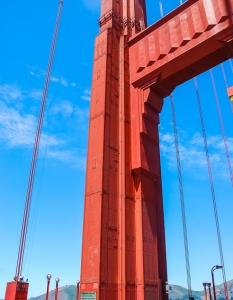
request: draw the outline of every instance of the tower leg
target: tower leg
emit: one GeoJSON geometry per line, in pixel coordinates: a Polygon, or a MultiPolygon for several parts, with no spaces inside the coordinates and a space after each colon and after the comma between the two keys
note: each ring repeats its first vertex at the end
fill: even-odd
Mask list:
{"type": "Polygon", "coordinates": [[[158,133],[159,115],[164,101],[150,89],[144,90],[130,88],[129,67],[129,52],[127,40],[120,23],[115,23],[111,28],[102,29],[95,42],[95,50],[91,104],[88,151],[83,234],[82,259],[80,292],[81,300],[86,298],[96,300],[159,300],[168,298],[162,291],[163,282],[166,282],[166,261],[160,164],[158,133]]]}
{"type": "Polygon", "coordinates": [[[134,181],[136,215],[135,213],[136,241],[136,266],[137,290],[138,300],[157,299],[167,299],[167,295],[165,290],[163,290],[167,279],[165,236],[161,178],[160,164],[158,127],[159,123],[159,114],[163,105],[163,99],[150,88],[144,89],[134,89],[132,86],[131,93],[131,124],[132,164],[132,169],[134,181]]]}

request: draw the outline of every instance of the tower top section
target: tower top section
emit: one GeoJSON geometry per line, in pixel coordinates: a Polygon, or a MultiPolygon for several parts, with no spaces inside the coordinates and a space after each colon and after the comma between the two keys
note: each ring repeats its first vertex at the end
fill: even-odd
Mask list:
{"type": "Polygon", "coordinates": [[[131,27],[135,28],[134,32],[137,33],[143,29],[147,26],[146,13],[146,5],[145,0],[102,0],[101,7],[101,16],[99,22],[100,28],[107,24],[107,27],[111,27],[111,22],[109,21],[113,19],[124,28],[130,25],[131,27]]]}

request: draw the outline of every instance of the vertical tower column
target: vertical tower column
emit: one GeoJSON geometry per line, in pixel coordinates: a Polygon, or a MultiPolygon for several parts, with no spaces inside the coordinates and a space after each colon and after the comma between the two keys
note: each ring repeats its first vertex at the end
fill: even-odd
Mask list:
{"type": "Polygon", "coordinates": [[[118,217],[119,181],[118,177],[119,167],[119,92],[118,84],[119,70],[119,38],[114,30],[106,27],[96,39],[95,44],[95,54],[93,74],[91,107],[90,116],[87,166],[84,217],[83,236],[82,259],[81,282],[81,299],[90,293],[93,299],[117,299],[118,275],[118,217]]]}
{"type": "MultiPolygon", "coordinates": [[[[146,215],[147,207],[143,206],[143,198],[148,185],[147,175],[133,167],[135,153],[140,153],[140,132],[138,127],[137,136],[131,137],[135,131],[134,113],[137,113],[136,120],[142,120],[142,112],[134,110],[134,103],[140,103],[141,98],[135,98],[135,90],[130,91],[129,64],[129,54],[128,41],[130,36],[142,30],[146,24],[145,17],[145,0],[102,0],[101,17],[99,21],[100,27],[100,34],[96,37],[93,73],[89,133],[84,214],[82,256],[81,279],[80,287],[81,299],[116,300],[140,300],[161,299],[152,297],[161,297],[161,286],[162,278],[159,273],[158,246],[159,227],[163,225],[163,212],[158,220],[160,207],[157,198],[162,200],[160,184],[154,181],[155,175],[149,175],[150,181],[154,183],[150,190],[150,196],[144,196],[154,202],[147,208],[152,209],[148,219],[146,215]],[[145,236],[154,237],[153,247],[147,249],[145,236]],[[154,265],[154,270],[150,269],[150,264],[154,265]],[[162,218],[162,225],[158,224],[162,218]],[[147,230],[151,232],[148,236],[147,230]]],[[[160,171],[160,163],[156,153],[154,157],[160,171]]],[[[155,123],[158,125],[157,112],[155,123]]],[[[156,178],[160,181],[160,174],[156,178]]]]}
{"type": "Polygon", "coordinates": [[[131,133],[132,155],[132,173],[134,181],[135,197],[135,218],[136,240],[136,273],[137,299],[143,300],[152,299],[167,299],[165,287],[167,280],[166,254],[165,243],[164,214],[163,207],[160,163],[159,140],[158,128],[159,122],[159,114],[163,106],[163,100],[151,87],[136,89],[131,86],[131,133]]]}

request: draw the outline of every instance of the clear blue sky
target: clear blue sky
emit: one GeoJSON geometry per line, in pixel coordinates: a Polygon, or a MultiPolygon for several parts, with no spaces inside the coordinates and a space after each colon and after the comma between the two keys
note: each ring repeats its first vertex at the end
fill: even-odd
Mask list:
{"type": "MultiPolygon", "coordinates": [[[[52,76],[44,124],[32,205],[27,248],[23,273],[30,282],[29,296],[36,296],[45,292],[47,272],[53,275],[51,289],[55,286],[54,277],[61,277],[61,285],[74,284],[79,277],[86,153],[94,38],[98,32],[99,0],[65,0],[59,37],[52,76]]],[[[27,0],[19,1],[2,1],[0,15],[0,196],[0,300],[4,297],[6,282],[12,280],[15,270],[24,203],[37,118],[57,8],[58,0],[27,0]]],[[[195,290],[202,290],[202,281],[210,281],[210,270],[213,265],[220,263],[209,182],[193,81],[191,81],[176,89],[174,93],[180,144],[189,240],[192,283],[195,290]]],[[[169,99],[165,99],[160,128],[163,184],[169,282],[186,286],[186,278],[180,204],[171,113],[169,99]]],[[[198,77],[203,109],[211,156],[225,259],[227,280],[233,278],[232,248],[233,204],[232,191],[211,82],[209,72],[198,77]]],[[[220,67],[215,67],[214,72],[231,154],[233,160],[233,136],[232,127],[233,117],[230,111],[220,67]]],[[[156,0],[148,0],[147,5],[149,25],[159,19],[159,7],[156,0]]],[[[180,4],[179,0],[164,0],[164,10],[166,14],[180,4]]],[[[225,66],[229,83],[233,84],[233,76],[227,61],[225,66]]],[[[216,283],[222,282],[220,271],[216,271],[216,283]]]]}

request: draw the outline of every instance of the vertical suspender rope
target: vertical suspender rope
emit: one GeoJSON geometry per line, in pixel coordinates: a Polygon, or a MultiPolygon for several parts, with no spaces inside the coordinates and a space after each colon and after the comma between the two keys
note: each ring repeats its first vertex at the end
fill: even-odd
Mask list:
{"type": "MultiPolygon", "coordinates": [[[[175,111],[174,100],[173,94],[170,95],[170,100],[172,112],[173,125],[175,142],[176,154],[177,163],[178,175],[179,184],[180,198],[181,206],[182,218],[183,234],[185,251],[186,267],[187,280],[188,288],[188,293],[189,299],[192,299],[192,292],[191,279],[190,264],[189,253],[188,240],[187,229],[186,218],[185,207],[184,196],[183,185],[182,174],[180,158],[179,143],[178,138],[177,127],[175,111]]],[[[162,18],[163,16],[163,11],[162,0],[159,0],[160,9],[161,15],[162,18]]],[[[182,4],[182,0],[180,0],[181,5],[182,4]]]]}
{"type": "MultiPolygon", "coordinates": [[[[197,81],[195,76],[194,80],[196,95],[201,122],[202,130],[204,141],[208,170],[211,188],[211,191],[213,203],[215,219],[218,241],[222,270],[224,285],[224,291],[226,300],[229,300],[228,294],[228,290],[226,280],[225,268],[221,237],[220,230],[216,200],[211,167],[207,140],[204,123],[200,98],[197,81]]],[[[179,176],[179,180],[182,211],[183,222],[184,238],[186,244],[187,238],[187,234],[185,213],[184,206],[183,189],[180,163],[179,148],[177,130],[175,114],[173,94],[170,97],[172,109],[173,122],[174,128],[175,139],[176,149],[177,163],[179,176]]],[[[232,171],[231,167],[229,154],[225,136],[225,132],[223,124],[222,117],[220,117],[221,126],[224,138],[225,147],[227,155],[229,168],[231,176],[232,181],[232,171]]],[[[190,272],[188,251],[187,252],[186,261],[186,265],[188,285],[190,285],[189,293],[192,292],[191,287],[191,283],[190,272]]],[[[217,105],[218,106],[219,116],[221,116],[221,113],[214,81],[213,75],[211,70],[212,83],[214,88],[217,105]]],[[[233,73],[233,67],[230,59],[230,64],[233,73]]],[[[222,66],[223,75],[225,75],[224,69],[222,66]]],[[[225,83],[226,85],[226,76],[224,76],[225,83]]],[[[180,0],[180,4],[182,4],[183,0],[180,0]]],[[[188,250],[188,244],[185,246],[188,250]]],[[[161,5],[162,5],[161,0],[159,0],[161,5]]]]}
{"type": "Polygon", "coordinates": [[[41,134],[43,122],[44,113],[46,105],[47,96],[49,85],[52,67],[53,61],[56,45],[59,28],[62,10],[63,4],[63,0],[60,0],[57,14],[55,27],[53,37],[51,49],[49,59],[47,71],[42,98],[40,110],[35,139],[32,159],[28,184],[26,199],[22,227],[18,255],[16,270],[15,280],[18,281],[21,274],[22,266],[23,266],[24,254],[26,239],[31,200],[33,189],[36,166],[38,155],[41,134]]]}
{"type": "Polygon", "coordinates": [[[181,205],[182,217],[183,230],[184,244],[185,250],[186,266],[187,278],[188,290],[189,300],[192,296],[191,277],[190,270],[189,252],[188,245],[187,231],[186,220],[185,208],[184,197],[183,186],[182,175],[180,159],[180,155],[178,138],[177,127],[175,111],[173,94],[170,95],[170,100],[172,112],[173,124],[174,133],[175,141],[176,154],[178,173],[179,184],[180,196],[181,205]]]}
{"type": "MultiPolygon", "coordinates": [[[[212,84],[214,92],[217,108],[220,122],[222,134],[224,142],[225,150],[227,158],[230,175],[232,185],[233,187],[233,176],[231,163],[228,146],[225,130],[223,120],[221,111],[218,96],[216,86],[214,78],[212,69],[211,68],[210,72],[212,84]]],[[[223,72],[224,76],[225,74],[224,69],[223,70],[223,65],[221,64],[223,72]]],[[[226,76],[223,77],[227,78],[226,77],[226,76]]]]}
{"type": "MultiPolygon", "coordinates": [[[[212,174],[212,170],[211,167],[207,140],[205,128],[201,105],[200,98],[197,81],[196,76],[194,79],[195,88],[196,92],[196,96],[198,104],[199,113],[201,121],[202,130],[205,148],[207,164],[208,166],[208,170],[211,188],[211,191],[213,203],[215,218],[216,227],[219,247],[220,256],[222,267],[222,272],[224,284],[224,291],[226,299],[227,300],[229,300],[228,293],[228,289],[226,279],[225,267],[224,260],[220,230],[217,208],[215,193],[212,174]]],[[[225,147],[227,155],[229,168],[230,170],[231,178],[231,182],[232,180],[232,174],[231,163],[229,166],[230,158],[228,152],[227,142],[226,144],[225,142],[225,147]]],[[[217,92],[215,95],[219,112],[220,112],[219,117],[221,114],[220,107],[218,101],[217,92]]],[[[222,70],[225,82],[226,85],[227,83],[225,72],[223,65],[222,66],[222,70]]],[[[213,77],[212,70],[210,70],[212,79],[212,83],[214,87],[215,85],[213,80],[214,78],[213,77]]],[[[232,62],[233,61],[229,60],[232,72],[233,74],[233,69],[232,62]]],[[[224,137],[225,135],[224,126],[222,126],[222,131],[224,131],[224,137]]],[[[221,122],[222,118],[220,118],[220,121],[223,125],[223,122],[221,122]]],[[[182,0],[180,0],[181,5],[182,4],[182,0]]],[[[214,89],[216,93],[216,88],[214,88],[214,89]]],[[[232,109],[232,105],[231,103],[231,107],[232,109]]]]}
{"type": "Polygon", "coordinates": [[[162,0],[159,0],[160,14],[162,18],[164,15],[163,9],[162,0]]]}
{"type": "Polygon", "coordinates": [[[201,124],[203,136],[206,155],[207,164],[208,166],[208,171],[210,182],[212,199],[213,203],[215,219],[217,233],[220,256],[220,258],[222,267],[222,271],[224,284],[224,289],[226,300],[229,300],[226,280],[225,269],[224,258],[223,254],[221,237],[220,230],[218,215],[216,200],[214,186],[212,172],[210,159],[207,140],[204,122],[201,104],[200,98],[197,81],[196,77],[195,76],[194,80],[196,95],[201,124]]]}
{"type": "MultiPolygon", "coordinates": [[[[221,67],[224,80],[226,88],[227,91],[228,88],[228,84],[226,75],[223,63],[221,63],[221,67]]],[[[233,113],[233,104],[231,100],[229,99],[231,109],[232,115],[233,113]]],[[[231,60],[228,61],[230,61],[231,69],[232,67],[231,60]]]]}
{"type": "MultiPolygon", "coordinates": [[[[30,248],[27,252],[25,256],[26,261],[28,256],[28,259],[27,274],[26,278],[29,278],[30,267],[31,263],[33,245],[34,241],[34,235],[36,227],[37,219],[37,214],[39,205],[40,197],[42,187],[44,168],[45,170],[46,159],[48,148],[48,143],[51,133],[51,127],[50,127],[47,134],[43,159],[42,168],[40,176],[38,188],[36,198],[36,204],[32,220],[32,226],[31,230],[29,234],[29,243],[27,244],[31,244],[30,248]]],[[[63,44],[63,49],[61,57],[58,75],[59,80],[61,80],[61,73],[64,61],[64,58],[67,46],[67,43],[69,36],[70,27],[74,9],[75,0],[72,0],[71,11],[71,15],[69,19],[68,23],[66,27],[65,34],[66,38],[63,44]]],[[[50,119],[52,119],[54,113],[55,103],[56,99],[57,101],[57,97],[59,89],[59,85],[57,83],[56,87],[52,102],[53,102],[51,110],[50,119]]],[[[24,272],[23,268],[22,271],[24,272]]],[[[26,275],[25,273],[22,274],[26,275]]]]}
{"type": "Polygon", "coordinates": [[[231,68],[232,74],[233,72],[233,68],[232,61],[233,60],[229,59],[229,63],[231,68]]]}

